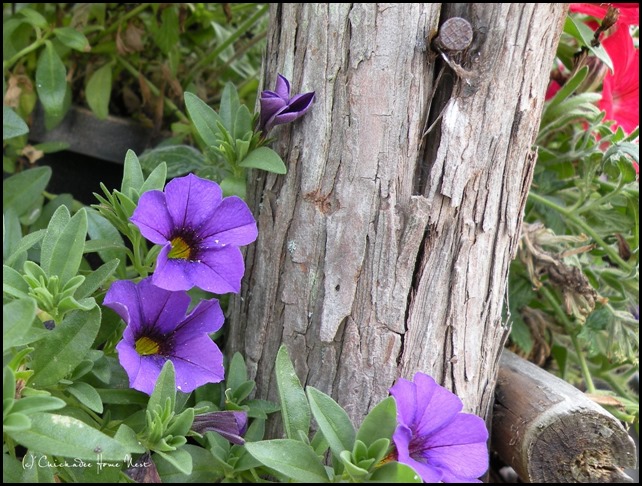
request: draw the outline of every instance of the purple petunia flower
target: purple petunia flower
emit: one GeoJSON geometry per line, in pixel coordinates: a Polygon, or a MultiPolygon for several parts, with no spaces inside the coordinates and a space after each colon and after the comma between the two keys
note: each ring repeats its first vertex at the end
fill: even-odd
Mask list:
{"type": "Polygon", "coordinates": [[[235,196],[223,198],[221,188],[217,183],[191,175],[174,179],[167,184],[164,192],[154,190],[143,193],[131,220],[140,230],[143,236],[152,242],[163,246],[158,257],[155,271],[152,278],[155,285],[167,290],[187,290],[195,286],[207,291],[219,294],[240,291],[240,282],[244,272],[244,262],[239,247],[253,242],[258,237],[256,222],[247,204],[241,199],[235,196]]]}
{"type": "Polygon", "coordinates": [[[462,402],[455,394],[437,384],[430,376],[422,373],[416,373],[413,382],[400,378],[390,390],[397,404],[397,413],[398,425],[393,437],[397,453],[397,460],[410,466],[421,476],[424,482],[480,482],[476,479],[486,472],[489,460],[487,446],[488,433],[484,422],[480,417],[466,413],[461,413],[462,402]]]}
{"type": "Polygon", "coordinates": [[[218,433],[231,443],[242,445],[246,441],[241,437],[246,433],[248,418],[247,413],[242,411],[216,411],[195,416],[191,429],[202,435],[209,431],[214,431],[218,433]]]}
{"type": "Polygon", "coordinates": [[[208,335],[222,327],[224,318],[218,299],[203,300],[186,316],[191,299],[185,291],[174,292],[155,287],[149,277],[136,284],[130,281],[117,281],[112,284],[105,297],[103,304],[117,312],[127,324],[123,337],[116,347],[120,363],[128,374],[131,387],[151,395],[164,363],[169,359],[175,367],[177,390],[187,393],[204,384],[221,382],[224,378],[223,357],[221,351],[208,335]]]}
{"type": "Polygon", "coordinates": [[[290,83],[284,76],[278,74],[275,91],[266,90],[261,92],[260,99],[260,118],[259,129],[267,133],[275,126],[281,124],[288,123],[297,119],[304,115],[311,106],[315,96],[315,92],[300,94],[290,98],[290,83]]]}

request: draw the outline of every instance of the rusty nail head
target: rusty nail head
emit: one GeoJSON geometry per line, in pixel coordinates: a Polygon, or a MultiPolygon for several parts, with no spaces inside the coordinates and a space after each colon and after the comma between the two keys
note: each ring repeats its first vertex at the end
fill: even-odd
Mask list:
{"type": "Polygon", "coordinates": [[[454,17],[445,21],[440,28],[439,33],[435,41],[438,47],[443,50],[454,51],[461,51],[465,49],[471,44],[473,37],[473,30],[471,24],[466,20],[460,17],[454,17]]]}

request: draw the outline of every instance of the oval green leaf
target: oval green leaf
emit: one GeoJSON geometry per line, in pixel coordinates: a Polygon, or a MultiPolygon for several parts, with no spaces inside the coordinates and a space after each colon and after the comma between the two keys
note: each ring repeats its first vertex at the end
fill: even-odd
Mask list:
{"type": "Polygon", "coordinates": [[[112,85],[112,64],[106,64],[93,73],[87,83],[86,90],[86,97],[88,105],[97,118],[105,120],[109,114],[109,107],[112,85]]]}
{"type": "Polygon", "coordinates": [[[296,481],[306,483],[327,483],[329,479],[324,466],[319,457],[310,446],[299,441],[287,439],[277,439],[244,444],[250,454],[266,466],[296,481]]]}
{"type": "Polygon", "coordinates": [[[245,168],[253,168],[260,169],[278,174],[286,174],[287,169],[281,157],[273,150],[267,147],[259,147],[248,154],[238,165],[245,168]]]}

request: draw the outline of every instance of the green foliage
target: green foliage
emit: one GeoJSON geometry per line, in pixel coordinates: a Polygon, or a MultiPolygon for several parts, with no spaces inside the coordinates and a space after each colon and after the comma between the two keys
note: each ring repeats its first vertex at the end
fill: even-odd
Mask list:
{"type": "Polygon", "coordinates": [[[571,73],[561,88],[545,105],[537,141],[538,157],[532,186],[525,210],[525,221],[517,260],[511,265],[508,304],[512,326],[510,338],[512,347],[539,364],[550,362],[549,368],[568,381],[594,394],[606,394],[621,405],[610,409],[619,418],[633,424],[638,422],[637,397],[629,387],[630,378],[639,371],[639,320],[632,314],[639,304],[639,185],[634,164],[639,164],[639,128],[626,135],[621,127],[614,131],[596,104],[601,98],[595,64],[586,61],[586,56],[594,56],[612,71],[613,65],[605,49],[594,41],[594,31],[574,16],[568,16],[557,56],[571,73]],[[609,390],[597,390],[595,380],[605,383],[609,390]]]}

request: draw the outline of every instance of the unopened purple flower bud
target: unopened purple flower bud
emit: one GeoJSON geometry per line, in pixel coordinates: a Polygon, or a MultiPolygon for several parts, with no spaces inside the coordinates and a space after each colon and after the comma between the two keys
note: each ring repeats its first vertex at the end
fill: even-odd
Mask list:
{"type": "Polygon", "coordinates": [[[315,96],[315,92],[300,94],[290,97],[290,82],[283,76],[279,73],[278,76],[275,91],[266,90],[261,92],[260,99],[261,110],[260,115],[259,129],[266,134],[275,126],[281,124],[288,123],[297,119],[304,115],[312,105],[315,96]]]}
{"type": "Polygon", "coordinates": [[[236,411],[216,411],[195,416],[192,426],[192,430],[202,435],[209,431],[213,431],[218,433],[231,443],[241,445],[245,442],[242,436],[244,435],[247,429],[248,416],[246,412],[236,411]]]}

